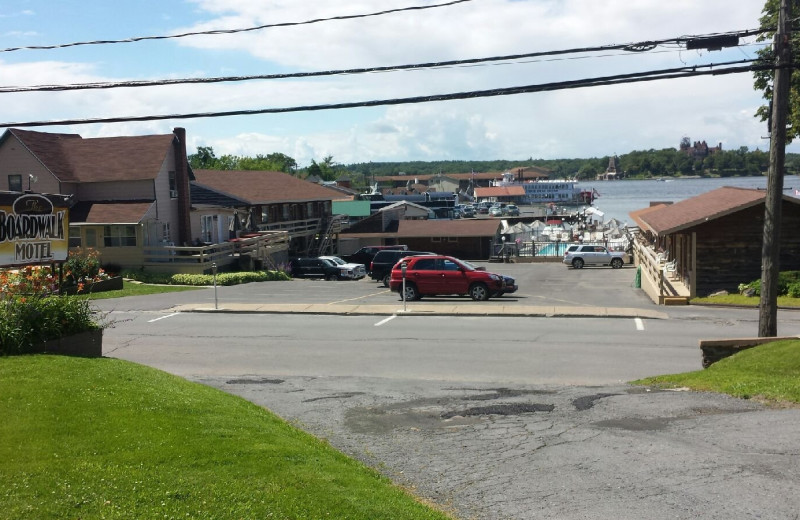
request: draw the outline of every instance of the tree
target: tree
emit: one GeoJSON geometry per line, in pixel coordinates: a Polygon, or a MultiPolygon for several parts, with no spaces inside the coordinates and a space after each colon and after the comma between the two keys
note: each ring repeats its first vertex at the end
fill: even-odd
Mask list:
{"type": "MultiPolygon", "coordinates": [[[[789,97],[787,120],[787,144],[791,142],[794,137],[800,136],[800,74],[793,74],[791,79],[789,97]]],[[[767,104],[757,108],[756,115],[761,121],[768,122],[770,118],[770,109],[773,92],[774,69],[754,71],[754,88],[761,91],[767,104]]],[[[776,32],[780,0],[766,0],[760,21],[761,28],[768,31],[759,36],[759,41],[772,41],[776,32]]],[[[774,46],[770,46],[757,51],[759,58],[766,64],[773,65],[776,59],[774,46]]],[[[800,32],[794,31],[791,37],[793,52],[795,56],[800,55],[800,32]]]]}
{"type": "Polygon", "coordinates": [[[198,147],[196,154],[192,154],[188,156],[188,160],[191,167],[195,169],[216,169],[216,164],[217,160],[212,147],[198,147]]]}

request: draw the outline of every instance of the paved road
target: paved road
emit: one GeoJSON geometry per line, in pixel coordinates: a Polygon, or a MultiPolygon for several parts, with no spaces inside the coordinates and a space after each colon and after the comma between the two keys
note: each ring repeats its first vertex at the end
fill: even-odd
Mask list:
{"type": "MultiPolygon", "coordinates": [[[[563,305],[596,310],[614,302],[618,307],[661,314],[644,322],[644,332],[632,327],[633,319],[567,318],[499,318],[510,335],[535,325],[542,333],[527,342],[488,342],[484,350],[469,344],[469,365],[436,375],[436,362],[445,367],[458,356],[455,343],[442,340],[425,343],[437,329],[457,339],[483,341],[471,327],[482,320],[474,317],[401,315],[376,327],[386,317],[359,317],[205,314],[173,315],[176,306],[207,307],[214,304],[213,290],[97,302],[122,320],[104,339],[105,354],[146,363],[243,397],[264,406],[372,466],[462,519],[595,518],[796,518],[800,507],[800,437],[800,409],[769,409],[757,403],[713,394],[655,391],[592,378],[591,368],[568,385],[556,383],[589,347],[602,352],[608,365],[629,363],[624,349],[610,349],[606,338],[666,338],[672,328],[680,334],[695,328],[724,336],[756,330],[757,314],[752,310],[654,307],[641,292],[631,288],[633,270],[587,269],[575,271],[558,266],[489,266],[519,279],[522,290],[515,297],[480,303],[462,299],[431,299],[424,303],[442,308],[493,309],[499,314],[516,307],[563,305]],[[411,347],[348,350],[325,337],[349,334],[356,338],[363,328],[368,338],[382,335],[406,340],[411,347]],[[598,339],[575,333],[576,341],[550,339],[548,327],[580,327],[597,320],[598,339]],[[538,357],[536,370],[503,369],[502,362],[533,353],[538,357]],[[226,325],[237,331],[238,342],[226,342],[221,338],[226,325]],[[199,320],[218,332],[192,332],[199,320]],[[145,322],[153,328],[145,334],[138,328],[145,322]]],[[[296,281],[221,288],[217,295],[222,306],[273,304],[316,304],[338,309],[357,300],[367,307],[398,306],[397,297],[368,282],[296,281]]],[[[779,313],[781,334],[800,332],[798,313],[779,313]]],[[[674,351],[677,358],[696,348],[696,343],[674,351]]]]}

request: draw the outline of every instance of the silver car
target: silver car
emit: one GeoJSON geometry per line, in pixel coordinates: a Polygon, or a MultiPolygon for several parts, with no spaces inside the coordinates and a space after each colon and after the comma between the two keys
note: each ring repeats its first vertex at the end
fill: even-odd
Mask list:
{"type": "Polygon", "coordinates": [[[621,268],[624,264],[627,256],[626,252],[609,251],[606,247],[599,245],[572,245],[567,248],[562,262],[576,269],[580,269],[585,265],[591,265],[610,266],[615,269],[621,268]]]}
{"type": "Polygon", "coordinates": [[[339,268],[341,273],[340,278],[345,279],[349,279],[360,280],[366,276],[366,270],[363,264],[348,263],[336,256],[322,256],[318,258],[334,263],[339,268]]]}

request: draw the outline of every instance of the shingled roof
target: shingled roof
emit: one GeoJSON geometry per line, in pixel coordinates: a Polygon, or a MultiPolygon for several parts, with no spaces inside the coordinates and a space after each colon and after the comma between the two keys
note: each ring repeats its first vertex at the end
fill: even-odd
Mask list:
{"type": "Polygon", "coordinates": [[[341,194],[335,191],[316,184],[305,181],[281,172],[269,171],[238,171],[194,170],[195,180],[192,185],[198,185],[217,192],[245,202],[251,205],[260,204],[295,202],[304,202],[318,200],[332,200],[341,198],[341,194]]]}
{"type": "Polygon", "coordinates": [[[405,238],[441,236],[454,237],[485,237],[496,236],[502,221],[489,219],[479,219],[447,220],[399,220],[399,228],[396,236],[405,238]]]}
{"type": "Polygon", "coordinates": [[[140,223],[146,214],[156,202],[152,201],[127,201],[125,202],[80,202],[70,209],[70,224],[77,224],[81,223],[88,224],[136,224],[140,223]]]}
{"type": "MultiPolygon", "coordinates": [[[[733,187],[723,187],[673,204],[654,206],[629,213],[642,229],[647,229],[658,235],[671,234],[694,226],[701,223],[719,218],[744,209],[763,203],[766,195],[765,191],[733,187]]],[[[800,203],[797,199],[784,196],[784,200],[800,203]]]]}
{"type": "Polygon", "coordinates": [[[521,186],[498,186],[496,187],[491,187],[475,188],[475,197],[497,197],[520,196],[525,196],[525,189],[521,186]]]}
{"type": "Polygon", "coordinates": [[[85,139],[76,134],[57,134],[15,129],[11,128],[4,136],[13,135],[61,182],[106,182],[154,179],[158,175],[176,137],[174,134],[121,137],[93,138],[85,139]]]}

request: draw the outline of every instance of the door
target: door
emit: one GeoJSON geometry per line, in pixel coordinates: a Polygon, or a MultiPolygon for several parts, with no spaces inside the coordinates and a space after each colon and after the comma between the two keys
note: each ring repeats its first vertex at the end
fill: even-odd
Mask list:
{"type": "Polygon", "coordinates": [[[413,281],[421,294],[439,294],[443,287],[441,272],[436,269],[436,258],[419,258],[411,267],[407,272],[406,277],[408,281],[413,281]]]}
{"type": "Polygon", "coordinates": [[[452,260],[448,259],[441,259],[441,278],[443,285],[441,294],[467,294],[469,287],[469,280],[460,265],[452,260]]]}

